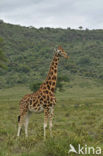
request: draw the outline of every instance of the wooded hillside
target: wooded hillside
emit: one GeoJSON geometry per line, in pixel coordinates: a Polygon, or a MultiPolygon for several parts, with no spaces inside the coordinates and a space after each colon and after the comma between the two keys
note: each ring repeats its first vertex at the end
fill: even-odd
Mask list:
{"type": "Polygon", "coordinates": [[[41,81],[44,80],[49,68],[49,65],[53,56],[53,49],[57,47],[59,45],[61,45],[68,54],[70,57],[69,61],[62,58],[61,59],[59,66],[59,75],[63,75],[69,76],[71,80],[74,76],[79,75],[83,77],[91,78],[101,80],[103,80],[103,30],[76,30],[69,28],[65,29],[57,28],[56,29],[52,28],[40,28],[38,29],[34,27],[25,27],[17,25],[8,24],[1,21],[0,24],[0,38],[2,38],[4,43],[3,50],[8,60],[7,64],[8,68],[7,70],[4,69],[0,69],[0,88],[5,87],[9,87],[13,86],[17,84],[29,84],[34,81],[37,80],[41,81]]]}

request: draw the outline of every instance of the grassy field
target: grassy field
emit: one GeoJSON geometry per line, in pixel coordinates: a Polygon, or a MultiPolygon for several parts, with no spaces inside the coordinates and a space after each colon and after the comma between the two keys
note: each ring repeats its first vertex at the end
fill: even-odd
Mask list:
{"type": "Polygon", "coordinates": [[[103,153],[103,85],[94,81],[86,79],[76,80],[68,84],[63,92],[57,92],[56,94],[57,100],[57,104],[55,108],[55,114],[53,124],[54,124],[53,129],[53,138],[49,138],[49,133],[47,130],[47,138],[45,142],[43,140],[43,114],[32,114],[30,121],[29,128],[29,137],[25,139],[24,133],[24,129],[20,138],[16,138],[17,128],[17,117],[19,113],[19,101],[23,95],[32,92],[26,87],[20,86],[12,88],[6,89],[1,89],[0,92],[0,156],[66,156],[70,155],[71,156],[75,156],[75,154],[68,154],[69,146],[71,143],[77,150],[78,144],[91,146],[96,147],[98,146],[102,148],[103,153]]]}

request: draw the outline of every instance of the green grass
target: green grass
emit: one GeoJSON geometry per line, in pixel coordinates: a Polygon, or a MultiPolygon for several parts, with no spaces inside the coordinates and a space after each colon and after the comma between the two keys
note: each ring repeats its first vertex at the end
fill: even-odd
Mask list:
{"type": "MultiPolygon", "coordinates": [[[[97,146],[101,147],[103,153],[103,86],[96,82],[91,80],[81,79],[77,79],[66,86],[64,91],[56,93],[57,100],[57,104],[55,108],[55,112],[53,124],[53,138],[49,138],[49,132],[47,129],[47,139],[44,143],[43,138],[43,114],[32,114],[30,121],[29,128],[29,137],[25,139],[24,133],[24,129],[20,138],[16,138],[17,128],[17,117],[19,113],[19,102],[22,96],[26,94],[32,92],[28,88],[21,86],[16,87],[7,89],[1,89],[0,92],[0,156],[68,156],[69,144],[74,145],[77,149],[78,144],[92,146],[96,147],[97,146]]],[[[76,154],[70,154],[72,156],[76,154]]]]}

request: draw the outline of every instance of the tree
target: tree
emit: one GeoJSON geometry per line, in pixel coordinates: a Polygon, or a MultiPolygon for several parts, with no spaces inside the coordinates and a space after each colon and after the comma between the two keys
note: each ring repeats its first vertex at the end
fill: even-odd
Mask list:
{"type": "Polygon", "coordinates": [[[6,58],[3,53],[3,49],[4,43],[3,45],[3,40],[4,39],[0,38],[0,68],[6,68],[5,64],[6,60],[6,58]]]}
{"type": "Polygon", "coordinates": [[[61,82],[69,82],[70,80],[68,76],[64,75],[59,75],[61,76],[58,76],[56,87],[56,91],[58,88],[59,91],[63,91],[63,83],[61,82]]]}
{"type": "Polygon", "coordinates": [[[35,92],[39,89],[42,82],[38,81],[36,81],[30,85],[30,87],[31,91],[35,92]]]}
{"type": "Polygon", "coordinates": [[[79,29],[82,30],[84,28],[81,26],[79,26],[79,29]]]}

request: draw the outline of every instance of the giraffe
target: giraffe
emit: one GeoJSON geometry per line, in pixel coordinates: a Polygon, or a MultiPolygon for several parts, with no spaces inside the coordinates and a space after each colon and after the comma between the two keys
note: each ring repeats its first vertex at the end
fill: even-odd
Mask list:
{"type": "Polygon", "coordinates": [[[56,99],[54,93],[56,85],[57,78],[57,74],[58,68],[59,59],[61,56],[65,58],[68,58],[68,56],[66,52],[65,52],[61,46],[59,46],[56,50],[55,48],[55,53],[52,61],[50,67],[48,74],[44,82],[45,83],[42,83],[39,89],[34,93],[26,95],[21,99],[20,104],[20,115],[18,117],[18,129],[17,136],[20,136],[20,132],[23,124],[25,128],[25,132],[26,138],[28,135],[28,127],[30,112],[44,112],[44,140],[46,137],[46,130],[48,121],[49,121],[49,125],[50,135],[52,138],[52,123],[53,117],[54,107],[56,103],[56,99]]]}

